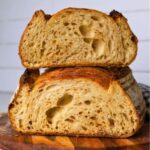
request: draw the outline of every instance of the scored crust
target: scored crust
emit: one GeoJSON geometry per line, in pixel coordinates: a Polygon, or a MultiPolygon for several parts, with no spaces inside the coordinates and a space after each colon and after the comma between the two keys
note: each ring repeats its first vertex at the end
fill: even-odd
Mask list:
{"type": "MultiPolygon", "coordinates": [[[[56,69],[49,71],[47,71],[41,75],[40,75],[38,70],[26,70],[20,80],[20,84],[19,89],[13,99],[13,100],[9,106],[9,111],[8,111],[11,124],[15,130],[16,130],[23,133],[34,134],[42,134],[71,135],[78,135],[78,133],[74,133],[70,134],[66,133],[61,133],[57,132],[55,133],[37,132],[21,131],[16,127],[15,122],[13,115],[11,111],[15,107],[16,101],[19,95],[23,88],[27,90],[29,94],[35,86],[39,88],[39,89],[46,84],[51,81],[60,80],[58,81],[71,79],[72,80],[79,78],[85,78],[89,80],[92,80],[100,85],[106,90],[115,82],[115,84],[120,86],[124,95],[128,97],[128,101],[130,101],[130,105],[132,106],[134,110],[134,114],[135,114],[137,118],[136,121],[136,130],[132,133],[121,136],[122,137],[128,137],[132,135],[139,130],[143,123],[143,120],[146,108],[145,105],[141,92],[138,87],[136,81],[133,79],[131,71],[129,68],[122,68],[118,69],[120,75],[116,75],[116,71],[117,69],[113,68],[114,69],[108,69],[85,67],[77,67],[73,68],[68,68],[56,69]]],[[[87,135],[83,135],[79,134],[79,136],[100,136],[93,133],[91,133],[87,135]]],[[[109,134],[104,136],[109,137],[109,134]]]]}

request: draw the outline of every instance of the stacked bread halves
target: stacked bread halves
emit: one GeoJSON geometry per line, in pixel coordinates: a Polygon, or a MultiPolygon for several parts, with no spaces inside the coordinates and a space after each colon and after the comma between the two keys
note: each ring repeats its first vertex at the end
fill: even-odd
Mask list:
{"type": "Polygon", "coordinates": [[[104,13],[94,10],[74,8],[67,8],[53,15],[47,15],[41,10],[36,12],[27,26],[22,36],[19,47],[19,53],[22,63],[27,69],[20,79],[20,85],[9,107],[9,116],[12,126],[18,131],[23,133],[36,134],[61,135],[89,136],[106,137],[129,137],[138,131],[142,125],[145,111],[145,105],[142,94],[128,66],[135,58],[137,51],[137,38],[132,32],[125,17],[117,11],[113,11],[108,15],[104,13]],[[39,72],[39,68],[49,68],[43,73],[39,72]]]}

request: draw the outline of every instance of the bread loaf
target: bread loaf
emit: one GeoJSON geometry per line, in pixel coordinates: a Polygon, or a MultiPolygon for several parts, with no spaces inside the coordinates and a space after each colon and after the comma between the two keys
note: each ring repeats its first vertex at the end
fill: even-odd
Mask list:
{"type": "Polygon", "coordinates": [[[112,11],[109,15],[95,10],[74,8],[67,8],[51,16],[45,14],[42,10],[38,11],[33,15],[32,19],[27,26],[23,34],[21,39],[19,48],[19,52],[23,65],[27,68],[56,67],[79,66],[113,66],[117,67],[122,66],[126,66],[132,62],[135,58],[137,51],[137,38],[132,32],[127,22],[127,19],[120,13],[116,11],[112,11]]]}
{"type": "Polygon", "coordinates": [[[26,70],[20,80],[19,88],[12,101],[9,107],[9,116],[11,123],[15,130],[23,133],[34,134],[63,135],[89,136],[100,137],[129,137],[138,131],[142,124],[145,111],[145,104],[140,90],[129,68],[111,69],[105,69],[93,67],[77,67],[75,68],[65,68],[49,70],[44,73],[40,74],[38,70],[26,70]]]}

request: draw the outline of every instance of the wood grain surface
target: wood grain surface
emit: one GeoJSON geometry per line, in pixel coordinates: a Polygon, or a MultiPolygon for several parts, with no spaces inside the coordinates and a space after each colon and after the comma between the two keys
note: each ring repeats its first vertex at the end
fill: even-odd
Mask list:
{"type": "Polygon", "coordinates": [[[8,117],[6,113],[1,113],[0,116],[0,150],[75,150],[73,149],[80,150],[92,150],[109,149],[113,150],[117,149],[126,150],[149,150],[150,148],[150,144],[149,125],[149,121],[147,120],[141,130],[135,135],[127,139],[121,139],[101,138],[95,138],[77,137],[57,136],[52,136],[24,135],[19,133],[13,130],[10,125],[8,117]]]}

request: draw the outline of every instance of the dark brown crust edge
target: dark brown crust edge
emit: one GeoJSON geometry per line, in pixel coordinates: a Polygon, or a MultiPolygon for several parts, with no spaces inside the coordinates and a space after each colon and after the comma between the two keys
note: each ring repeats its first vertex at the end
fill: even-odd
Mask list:
{"type": "MultiPolygon", "coordinates": [[[[123,19],[127,22],[127,19],[122,15],[123,14],[115,10],[113,10],[110,12],[110,16],[115,20],[119,19],[117,18],[122,18],[123,19]]],[[[129,25],[128,24],[128,22],[127,24],[129,28],[132,35],[131,41],[132,40],[136,45],[138,42],[138,40],[134,33],[132,32],[129,25]]]]}
{"type": "Polygon", "coordinates": [[[36,80],[40,74],[39,70],[32,70],[26,69],[22,75],[21,76],[19,82],[19,86],[15,93],[14,92],[14,97],[13,95],[12,100],[8,107],[8,113],[9,115],[9,111],[13,106],[14,108],[14,104],[15,100],[18,96],[23,86],[25,86],[25,85],[31,88],[31,84],[32,86],[33,84],[36,80]]]}
{"type": "Polygon", "coordinates": [[[123,16],[123,14],[115,10],[112,10],[109,15],[116,21],[118,20],[116,19],[122,19],[126,22],[126,26],[127,25],[129,30],[130,30],[131,35],[131,39],[135,45],[136,47],[136,52],[134,56],[128,64],[125,65],[127,65],[131,64],[135,59],[137,55],[137,51],[138,47],[137,48],[138,40],[138,39],[131,29],[127,21],[128,21],[126,17],[123,16]]]}
{"type": "Polygon", "coordinates": [[[16,127],[15,125],[14,127],[13,120],[13,119],[11,115],[11,112],[10,112],[13,107],[15,106],[15,102],[20,93],[20,90],[21,92],[23,86],[25,86],[29,87],[29,91],[31,89],[33,84],[36,80],[40,74],[39,70],[32,70],[26,69],[23,74],[22,74],[20,78],[18,87],[12,98],[12,99],[9,105],[8,106],[8,117],[10,121],[12,127],[17,131],[18,131],[16,127]]]}

